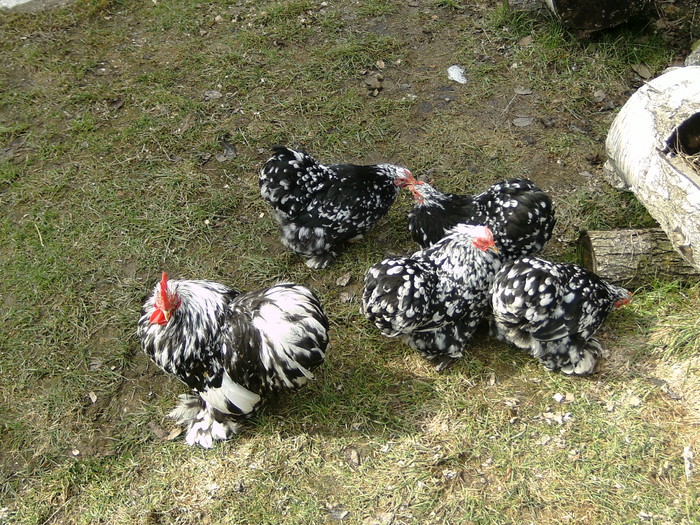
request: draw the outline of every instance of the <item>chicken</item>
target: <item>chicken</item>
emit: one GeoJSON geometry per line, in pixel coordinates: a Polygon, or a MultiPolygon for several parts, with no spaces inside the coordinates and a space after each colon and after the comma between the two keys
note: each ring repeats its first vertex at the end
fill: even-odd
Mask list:
{"type": "Polygon", "coordinates": [[[144,351],[160,368],[181,380],[192,390],[192,395],[180,395],[181,404],[169,414],[181,425],[186,425],[186,443],[210,448],[214,440],[223,440],[240,431],[242,421],[257,411],[265,401],[278,392],[299,387],[315,377],[312,371],[323,362],[328,342],[328,321],[316,296],[308,288],[293,284],[281,284],[248,293],[240,293],[221,284],[202,280],[169,280],[164,272],[162,279],[143,306],[137,332],[144,351]]]}
{"type": "Polygon", "coordinates": [[[541,251],[546,243],[551,237],[555,222],[553,205],[548,195],[527,179],[511,179],[494,184],[484,192],[474,196],[443,193],[426,183],[418,181],[408,185],[414,196],[415,204],[409,215],[409,230],[414,240],[424,248],[438,241],[456,224],[464,223],[473,225],[484,224],[492,230],[496,244],[505,260],[541,251]]]}
{"type": "Polygon", "coordinates": [[[385,215],[395,200],[402,187],[414,181],[410,171],[402,167],[386,164],[362,166],[349,164],[323,165],[306,153],[282,147],[276,147],[273,155],[262,168],[259,181],[261,195],[274,209],[280,228],[282,244],[294,252],[308,258],[306,265],[312,268],[326,268],[338,254],[343,242],[358,239],[385,215]]]}
{"type": "Polygon", "coordinates": [[[550,370],[561,370],[564,374],[585,375],[595,371],[597,359],[604,354],[602,346],[593,336],[613,309],[621,307],[630,301],[631,293],[626,289],[609,284],[590,271],[576,265],[564,263],[555,263],[533,257],[524,257],[505,264],[498,273],[494,282],[492,299],[493,315],[490,332],[497,338],[529,352],[550,370]]]}
{"type": "Polygon", "coordinates": [[[388,258],[373,266],[366,273],[363,295],[362,310],[366,317],[376,325],[383,334],[389,337],[399,337],[407,344],[435,364],[438,371],[444,370],[460,357],[465,344],[489,310],[490,304],[489,291],[501,263],[491,231],[487,227],[459,224],[444,238],[430,247],[406,257],[388,258]]]}

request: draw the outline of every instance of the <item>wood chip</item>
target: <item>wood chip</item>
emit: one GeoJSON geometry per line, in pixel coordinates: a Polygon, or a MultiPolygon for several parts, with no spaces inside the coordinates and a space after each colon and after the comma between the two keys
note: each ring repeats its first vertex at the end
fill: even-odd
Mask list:
{"type": "Polygon", "coordinates": [[[93,404],[97,401],[97,397],[95,393],[93,391],[89,391],[91,392],[88,392],[88,396],[93,404]]]}
{"type": "Polygon", "coordinates": [[[173,440],[182,434],[183,430],[181,427],[174,427],[168,434],[164,439],[168,441],[172,441],[173,440]]]}
{"type": "Polygon", "coordinates": [[[361,463],[360,455],[358,449],[352,446],[345,447],[344,453],[346,462],[352,467],[359,467],[361,463]]]}
{"type": "Polygon", "coordinates": [[[634,72],[638,74],[641,78],[646,79],[652,78],[653,74],[649,68],[643,64],[633,64],[631,67],[634,72]]]}
{"type": "Polygon", "coordinates": [[[347,272],[339,277],[336,281],[336,285],[342,287],[347,286],[350,282],[352,277],[352,273],[351,272],[347,272]]]}

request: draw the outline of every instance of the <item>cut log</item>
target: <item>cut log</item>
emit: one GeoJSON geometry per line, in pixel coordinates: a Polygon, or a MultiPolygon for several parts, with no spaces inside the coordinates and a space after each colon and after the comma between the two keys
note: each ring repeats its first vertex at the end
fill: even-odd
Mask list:
{"type": "Polygon", "coordinates": [[[606,142],[607,160],[605,170],[609,182],[619,189],[631,190],[668,235],[674,248],[691,264],[700,271],[700,175],[698,171],[700,156],[700,66],[688,66],[674,69],[650,81],[639,89],[625,104],[611,125],[606,142]]]}
{"type": "Polygon", "coordinates": [[[668,280],[700,280],[700,271],[685,261],[674,249],[666,233],[660,228],[655,229],[599,231],[582,232],[579,241],[583,256],[583,266],[597,274],[602,278],[615,284],[634,287],[647,283],[656,277],[668,280]]]}
{"type": "Polygon", "coordinates": [[[588,31],[598,30],[618,25],[646,8],[650,0],[545,0],[549,7],[561,21],[567,27],[588,31]]]}

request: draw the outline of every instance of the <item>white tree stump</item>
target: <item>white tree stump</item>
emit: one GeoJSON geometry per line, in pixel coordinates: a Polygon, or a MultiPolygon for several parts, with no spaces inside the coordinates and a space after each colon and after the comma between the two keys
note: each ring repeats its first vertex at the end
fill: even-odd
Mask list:
{"type": "Polygon", "coordinates": [[[583,266],[599,275],[603,279],[622,286],[633,287],[647,283],[654,278],[661,276],[672,279],[685,281],[700,278],[700,271],[688,263],[674,250],[668,237],[663,230],[656,228],[643,230],[635,229],[582,232],[579,241],[583,257],[583,266]]]}
{"type": "Polygon", "coordinates": [[[611,126],[606,141],[607,159],[605,169],[608,180],[615,187],[632,191],[667,234],[674,248],[696,269],[700,269],[700,144],[700,66],[689,66],[671,70],[642,86],[625,104],[611,126]]]}

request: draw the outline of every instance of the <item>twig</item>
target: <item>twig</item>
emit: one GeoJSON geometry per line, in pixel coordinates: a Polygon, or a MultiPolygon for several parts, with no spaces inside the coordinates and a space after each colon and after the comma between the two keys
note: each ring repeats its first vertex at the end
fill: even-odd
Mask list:
{"type": "Polygon", "coordinates": [[[507,112],[514,101],[517,97],[519,95],[515,94],[511,99],[510,101],[503,110],[501,115],[504,116],[507,112]]]}
{"type": "Polygon", "coordinates": [[[45,247],[41,233],[36,223],[34,223],[34,226],[37,232],[39,239],[41,247],[45,247]]]}

